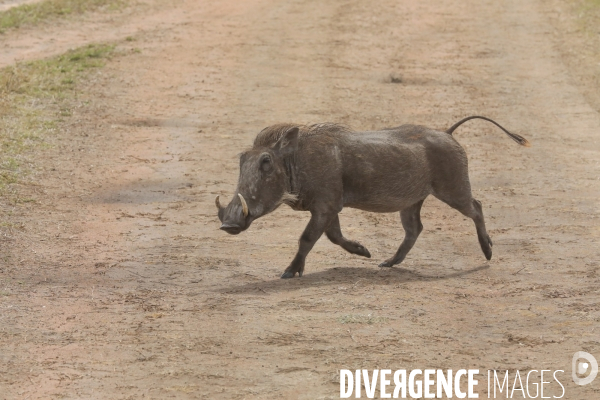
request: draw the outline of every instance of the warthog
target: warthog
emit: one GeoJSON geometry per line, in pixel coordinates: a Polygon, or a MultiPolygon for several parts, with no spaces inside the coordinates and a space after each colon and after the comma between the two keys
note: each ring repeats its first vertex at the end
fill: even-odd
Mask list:
{"type": "Polygon", "coordinates": [[[370,252],[358,242],[346,239],[341,232],[338,214],[345,206],[372,212],[386,213],[399,211],[405,236],[395,255],[381,263],[379,267],[390,267],[403,261],[423,229],[420,218],[420,209],[426,197],[431,194],[474,221],[481,249],[489,261],[492,255],[492,242],[486,230],[481,203],[472,197],[466,152],[452,136],[453,131],[466,121],[477,118],[492,122],[520,145],[530,146],[526,139],[505,129],[493,120],[479,116],[471,116],[461,120],[444,132],[417,125],[407,125],[376,131],[356,132],[340,125],[328,123],[306,126],[291,124],[280,124],[265,128],[257,135],[251,149],[241,154],[238,185],[232,201],[225,208],[215,199],[222,230],[230,234],[238,234],[247,229],[254,220],[273,211],[284,203],[299,211],[310,211],[312,217],[299,240],[299,250],[280,278],[290,278],[303,274],[306,256],[324,232],[330,241],[351,253],[370,258],[370,252]]]}

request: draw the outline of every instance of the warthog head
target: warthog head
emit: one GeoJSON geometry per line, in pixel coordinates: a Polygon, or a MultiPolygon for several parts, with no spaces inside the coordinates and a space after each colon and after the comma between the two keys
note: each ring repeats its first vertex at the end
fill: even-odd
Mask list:
{"type": "Polygon", "coordinates": [[[291,194],[289,161],[297,147],[299,127],[292,127],[285,132],[272,147],[262,146],[255,144],[253,148],[243,153],[240,158],[240,173],[237,188],[232,201],[225,207],[220,204],[219,195],[215,200],[218,211],[218,216],[222,224],[220,228],[230,234],[238,234],[247,229],[254,220],[273,211],[281,204],[295,201],[295,196],[291,194]]]}

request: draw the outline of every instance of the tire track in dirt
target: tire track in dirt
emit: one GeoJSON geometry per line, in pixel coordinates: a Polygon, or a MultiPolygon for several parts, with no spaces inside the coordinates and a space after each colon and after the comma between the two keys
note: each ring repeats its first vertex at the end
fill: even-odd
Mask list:
{"type": "Polygon", "coordinates": [[[229,3],[201,2],[182,0],[167,4],[153,0],[148,1],[136,1],[124,6],[122,10],[110,10],[103,12],[89,12],[76,18],[55,19],[43,24],[39,27],[23,27],[8,32],[0,36],[0,68],[20,62],[49,57],[63,53],[70,49],[80,47],[90,43],[122,41],[127,37],[134,37],[148,32],[160,30],[165,31],[175,26],[189,24],[195,21],[210,20],[204,16],[235,14],[244,11],[245,5],[233,6],[229,3]]]}

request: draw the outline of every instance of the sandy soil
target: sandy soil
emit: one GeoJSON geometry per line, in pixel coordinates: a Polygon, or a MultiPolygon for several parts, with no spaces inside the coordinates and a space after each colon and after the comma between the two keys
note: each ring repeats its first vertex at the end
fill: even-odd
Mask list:
{"type": "MultiPolygon", "coordinates": [[[[476,1],[288,1],[176,1],[107,19],[99,15],[44,28],[22,30],[0,37],[1,64],[58,53],[88,41],[113,40],[134,34],[135,41],[119,45],[140,48],[141,52],[117,57],[82,88],[81,103],[38,165],[40,186],[27,188],[38,201],[10,209],[22,230],[15,229],[3,242],[0,275],[0,399],[275,398],[339,398],[339,369],[479,368],[508,370],[561,369],[569,399],[598,399],[600,382],[577,388],[570,379],[572,353],[583,349],[600,357],[600,246],[599,113],[585,100],[587,90],[562,60],[565,43],[551,23],[549,4],[538,0],[476,1]],[[425,230],[402,266],[381,270],[376,265],[394,253],[403,236],[398,216],[345,209],[340,216],[346,237],[361,241],[374,255],[370,260],[352,256],[322,238],[309,256],[303,279],[277,279],[292,257],[308,215],[281,208],[235,238],[220,231],[214,203],[216,193],[229,200],[237,180],[239,154],[262,128],[275,122],[341,122],[360,130],[411,123],[443,128],[471,114],[487,115],[530,140],[534,146],[522,149],[485,121],[469,121],[454,134],[468,151],[474,196],[482,201],[495,257],[487,263],[479,248],[472,222],[435,199],[427,199],[422,214],[425,230]]],[[[547,393],[560,395],[556,384],[547,393]]]]}

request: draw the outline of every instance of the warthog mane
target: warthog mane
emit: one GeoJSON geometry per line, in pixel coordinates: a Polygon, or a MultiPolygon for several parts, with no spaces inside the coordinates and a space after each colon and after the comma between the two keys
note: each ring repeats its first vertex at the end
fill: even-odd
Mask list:
{"type": "Polygon", "coordinates": [[[253,144],[253,148],[269,147],[276,143],[290,128],[297,127],[299,128],[299,137],[307,136],[327,134],[347,132],[352,132],[350,128],[340,124],[332,123],[323,123],[307,125],[303,125],[287,123],[283,123],[270,126],[263,129],[256,137],[253,144]]]}

